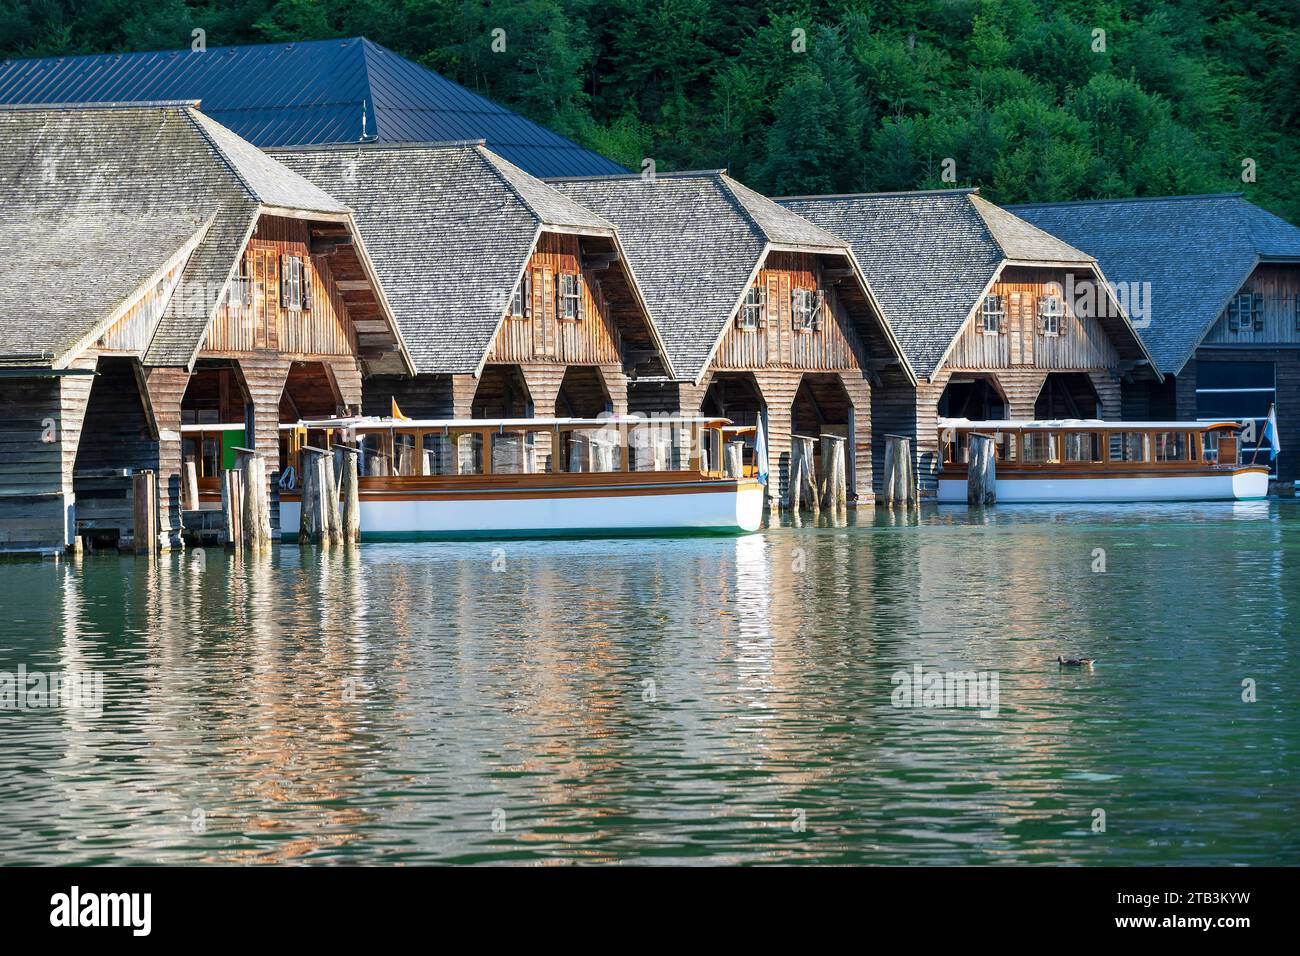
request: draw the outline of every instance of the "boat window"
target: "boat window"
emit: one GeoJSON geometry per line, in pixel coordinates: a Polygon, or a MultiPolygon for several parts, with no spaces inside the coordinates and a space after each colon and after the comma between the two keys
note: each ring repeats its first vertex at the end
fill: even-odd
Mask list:
{"type": "Polygon", "coordinates": [[[1082,462],[1089,463],[1101,461],[1101,452],[1102,444],[1100,434],[1095,432],[1071,432],[1063,434],[1064,460],[1068,462],[1082,462]]]}
{"type": "Polygon", "coordinates": [[[390,463],[386,451],[384,437],[381,433],[370,432],[358,435],[357,443],[360,449],[359,468],[359,475],[367,477],[375,477],[386,476],[390,474],[390,463]]]}
{"type": "Polygon", "coordinates": [[[998,433],[995,437],[995,447],[997,460],[1011,462],[1016,460],[1015,435],[1010,433],[998,433]]]}
{"type": "Polygon", "coordinates": [[[394,465],[393,474],[401,476],[413,476],[417,475],[416,466],[416,436],[410,433],[400,432],[395,432],[393,436],[393,449],[394,465]]]}
{"type": "Polygon", "coordinates": [[[445,435],[439,432],[427,432],[422,437],[423,475],[447,475],[455,473],[454,443],[445,435]]]}
{"type": "Polygon", "coordinates": [[[1182,461],[1186,460],[1185,447],[1185,437],[1183,432],[1158,432],[1153,434],[1152,441],[1155,461],[1162,462],[1182,461]]]}
{"type": "Polygon", "coordinates": [[[480,432],[458,434],[453,437],[456,463],[455,472],[460,475],[483,474],[483,438],[480,432]]]}
{"type": "Polygon", "coordinates": [[[1111,462],[1142,462],[1147,461],[1145,435],[1140,432],[1112,432],[1109,436],[1109,457],[1111,462]]]}
{"type": "Polygon", "coordinates": [[[521,432],[500,432],[491,434],[492,462],[492,473],[497,474],[520,474],[527,473],[527,454],[528,450],[525,433],[521,432]]]}
{"type": "Polygon", "coordinates": [[[1023,451],[1022,460],[1026,462],[1039,463],[1059,461],[1058,443],[1056,435],[1045,432],[1025,432],[1023,436],[1023,451]]]}

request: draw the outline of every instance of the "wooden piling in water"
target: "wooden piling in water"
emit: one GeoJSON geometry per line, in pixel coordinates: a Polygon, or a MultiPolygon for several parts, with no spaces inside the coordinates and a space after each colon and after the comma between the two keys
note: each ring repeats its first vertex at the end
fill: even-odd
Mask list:
{"type": "Polygon", "coordinates": [[[221,477],[222,534],[225,545],[238,549],[243,546],[243,473],[237,468],[223,469],[221,477]]]}
{"type": "Polygon", "coordinates": [[[970,506],[981,507],[996,504],[996,456],[994,442],[992,436],[972,432],[969,436],[969,448],[967,468],[967,501],[970,506]]]}
{"type": "Polygon", "coordinates": [[[912,459],[910,439],[906,436],[886,435],[886,440],[884,474],[883,503],[890,505],[897,504],[910,505],[916,501],[917,491],[912,459]]]}
{"type": "Polygon", "coordinates": [[[794,435],[792,441],[792,449],[790,483],[790,510],[797,512],[806,507],[816,516],[820,511],[820,500],[817,492],[816,469],[814,465],[813,437],[794,435]]]}
{"type": "Polygon", "coordinates": [[[342,524],[340,511],[339,488],[337,481],[333,454],[327,451],[322,451],[322,506],[325,519],[326,533],[329,543],[334,544],[342,541],[342,524]]]}
{"type": "Polygon", "coordinates": [[[359,541],[360,529],[359,492],[359,473],[358,469],[359,449],[338,445],[344,452],[341,481],[341,542],[347,544],[359,541]]]}
{"type": "Polygon", "coordinates": [[[244,545],[250,551],[257,551],[269,548],[271,542],[269,504],[270,493],[263,458],[250,449],[236,449],[243,475],[242,528],[244,545]]]}
{"type": "Polygon", "coordinates": [[[152,554],[158,550],[158,522],[156,473],[151,470],[142,470],[132,473],[133,510],[133,546],[135,554],[152,554]]]}
{"type": "Polygon", "coordinates": [[[199,507],[199,497],[197,477],[197,467],[195,461],[188,458],[184,463],[183,476],[183,482],[182,509],[188,511],[197,511],[199,507]]]}
{"type": "Polygon", "coordinates": [[[846,439],[840,436],[830,435],[821,435],[821,475],[819,485],[821,504],[824,509],[833,512],[842,511],[847,508],[847,491],[845,447],[846,439]]]}
{"type": "Polygon", "coordinates": [[[737,478],[743,475],[743,441],[731,441],[726,444],[725,455],[725,477],[737,478]]]}

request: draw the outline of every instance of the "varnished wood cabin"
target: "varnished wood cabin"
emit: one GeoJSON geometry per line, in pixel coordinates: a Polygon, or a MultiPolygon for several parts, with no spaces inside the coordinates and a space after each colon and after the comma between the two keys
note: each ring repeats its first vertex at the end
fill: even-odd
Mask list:
{"type": "Polygon", "coordinates": [[[908,388],[914,379],[845,242],[745,187],[721,171],[683,173],[551,180],[556,187],[616,225],[669,353],[677,376],[643,376],[633,383],[628,401],[632,412],[721,415],[748,426],[761,420],[766,428],[770,499],[787,503],[792,436],[838,435],[849,440],[849,495],[860,502],[872,500],[872,390],[886,383],[908,388]]]}
{"type": "Polygon", "coordinates": [[[1254,442],[1247,431],[1243,454],[1271,466],[1273,492],[1293,496],[1300,471],[1300,320],[1300,229],[1256,206],[1236,194],[1039,204],[1013,207],[1017,214],[1094,255],[1111,280],[1141,296],[1142,321],[1136,323],[1165,379],[1161,384],[1147,379],[1123,383],[1122,394],[1125,417],[1164,420],[1228,419],[1253,423],[1254,442]],[[1281,442],[1276,459],[1263,436],[1263,422],[1274,404],[1281,442]]]}
{"type": "Polygon", "coordinates": [[[0,155],[0,257],[4,274],[17,278],[0,308],[0,399],[7,412],[0,424],[0,550],[56,551],[80,536],[124,544],[135,539],[131,474],[147,470],[157,474],[160,546],[177,546],[183,530],[180,485],[184,458],[194,459],[202,483],[213,485],[237,446],[253,446],[268,458],[272,482],[279,478],[279,424],[305,414],[331,414],[360,406],[362,377],[373,370],[396,372],[411,368],[347,208],[203,115],[191,102],[132,106],[0,108],[0,141],[25,146],[0,155]]]}
{"type": "Polygon", "coordinates": [[[872,396],[878,460],[887,433],[913,438],[920,495],[934,495],[940,463],[937,418],[998,419],[1121,418],[1121,382],[1160,378],[1147,351],[1092,257],[979,197],[973,189],[953,189],[928,192],[787,198],[780,203],[848,241],[920,381],[914,388],[880,389],[872,396]]]}
{"type": "MultiPolygon", "coordinates": [[[[276,158],[353,207],[419,373],[416,377],[378,376],[365,381],[363,407],[367,414],[388,415],[395,405],[408,418],[590,417],[628,411],[629,382],[641,376],[666,377],[672,368],[613,225],[475,142],[428,145],[327,147],[271,151],[276,158]]],[[[534,449],[538,468],[551,470],[549,436],[541,434],[534,449]]]]}

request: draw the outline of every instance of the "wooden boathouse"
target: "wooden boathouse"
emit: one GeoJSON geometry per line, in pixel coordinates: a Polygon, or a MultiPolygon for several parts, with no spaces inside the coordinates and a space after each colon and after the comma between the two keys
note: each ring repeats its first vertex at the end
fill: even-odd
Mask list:
{"type": "Polygon", "coordinates": [[[1092,257],[984,199],[971,188],[919,192],[783,198],[780,204],[848,241],[920,381],[914,388],[878,389],[872,394],[877,460],[887,433],[914,438],[919,494],[934,495],[940,466],[937,418],[997,419],[1120,418],[1122,382],[1160,379],[1146,349],[1092,257]]]}
{"type": "Polygon", "coordinates": [[[632,386],[628,404],[633,412],[721,415],[743,424],[765,423],[770,474],[769,495],[774,502],[788,502],[793,436],[838,435],[849,443],[848,496],[861,502],[871,500],[872,390],[884,386],[910,388],[915,379],[845,242],[742,185],[721,170],[664,174],[556,179],[550,183],[617,226],[672,360],[676,376],[641,376],[632,386]]]}
{"type": "MultiPolygon", "coordinates": [[[[447,144],[328,147],[270,151],[274,157],[354,208],[419,375],[377,375],[363,383],[365,413],[386,416],[396,407],[405,416],[426,419],[593,417],[627,411],[629,382],[646,375],[662,379],[673,371],[613,224],[488,150],[480,140],[447,144]]],[[[552,470],[550,435],[535,435],[532,468],[552,470]]]]}
{"type": "Polygon", "coordinates": [[[0,108],[0,269],[14,280],[0,312],[0,534],[0,550],[53,552],[85,537],[125,543],[137,537],[132,475],[151,472],[156,513],[147,519],[164,549],[181,543],[183,460],[191,459],[200,482],[215,488],[216,475],[240,446],[253,447],[266,459],[272,483],[279,479],[280,424],[306,414],[333,414],[359,405],[364,374],[410,370],[410,363],[347,208],[204,115],[193,101],[129,105],[0,108]]]}
{"type": "Polygon", "coordinates": [[[1149,378],[1125,382],[1121,390],[1125,417],[1161,420],[1229,419],[1254,422],[1256,442],[1246,441],[1242,450],[1249,460],[1261,445],[1258,461],[1272,465],[1273,492],[1291,496],[1300,473],[1300,329],[1300,229],[1234,194],[1055,203],[1012,207],[1017,214],[1095,256],[1113,282],[1139,291],[1150,314],[1139,329],[1165,379],[1160,384],[1149,378]],[[1281,438],[1279,455],[1274,460],[1263,437],[1263,421],[1274,404],[1281,438]]]}

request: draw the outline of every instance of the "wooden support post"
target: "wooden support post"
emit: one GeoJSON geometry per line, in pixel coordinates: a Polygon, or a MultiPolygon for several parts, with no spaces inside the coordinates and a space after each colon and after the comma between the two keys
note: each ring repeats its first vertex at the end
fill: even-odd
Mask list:
{"type": "Polygon", "coordinates": [[[896,504],[910,505],[916,501],[917,491],[912,459],[910,439],[904,436],[886,435],[885,463],[884,468],[884,503],[891,505],[896,504]]]}
{"type": "Polygon", "coordinates": [[[221,478],[222,524],[223,539],[226,545],[238,548],[243,545],[243,474],[238,468],[223,470],[221,478]]]}
{"type": "Polygon", "coordinates": [[[820,510],[820,502],[816,481],[817,470],[814,465],[813,437],[794,435],[792,439],[790,480],[790,507],[792,511],[798,511],[802,508],[809,508],[816,517],[820,510]]]}
{"type": "Polygon", "coordinates": [[[726,444],[725,467],[725,476],[731,478],[737,478],[742,476],[743,468],[743,441],[731,441],[726,444]]]}
{"type": "Polygon", "coordinates": [[[335,544],[342,541],[342,523],[340,511],[339,488],[336,478],[333,453],[322,451],[322,484],[321,488],[322,508],[325,521],[325,532],[328,543],[335,544]]]}
{"type": "Polygon", "coordinates": [[[968,505],[979,507],[996,504],[996,458],[994,442],[992,436],[972,432],[969,436],[969,450],[967,468],[967,497],[968,505]]]}
{"type": "Polygon", "coordinates": [[[270,546],[269,491],[263,458],[249,449],[238,449],[243,471],[243,510],[242,519],[244,543],[249,551],[256,552],[270,546]]]}
{"type": "Polygon", "coordinates": [[[341,542],[347,544],[358,542],[360,534],[359,485],[358,464],[359,450],[344,446],[337,446],[344,450],[342,473],[341,542]]]}
{"type": "Polygon", "coordinates": [[[194,511],[199,510],[199,497],[197,479],[197,470],[196,463],[191,459],[187,459],[183,465],[183,510],[194,511]]]}
{"type": "Polygon", "coordinates": [[[320,542],[324,521],[321,506],[322,464],[320,455],[310,449],[303,449],[300,497],[300,518],[297,542],[301,545],[320,542]]]}
{"type": "Polygon", "coordinates": [[[821,471],[819,483],[819,490],[822,507],[833,513],[843,511],[847,506],[846,456],[845,451],[846,439],[840,436],[822,435],[820,440],[821,448],[821,471]]]}
{"type": "Polygon", "coordinates": [[[158,521],[156,473],[151,470],[136,471],[132,476],[133,506],[133,536],[134,550],[136,554],[152,554],[158,549],[158,521]]]}

